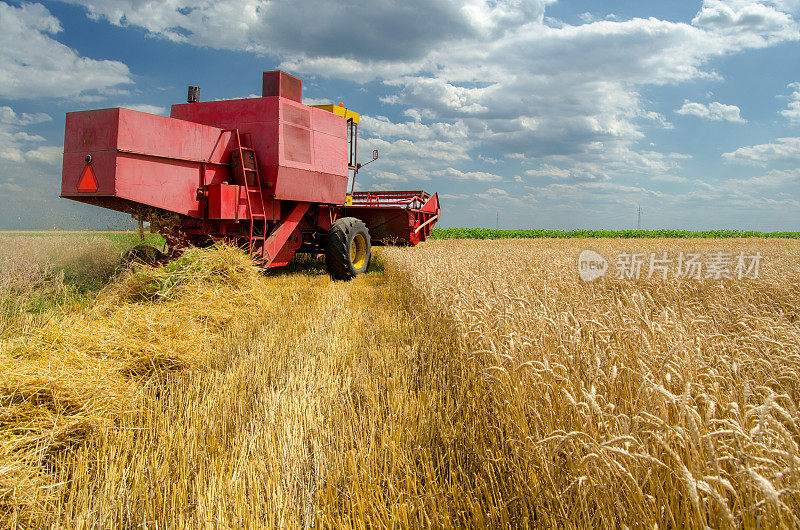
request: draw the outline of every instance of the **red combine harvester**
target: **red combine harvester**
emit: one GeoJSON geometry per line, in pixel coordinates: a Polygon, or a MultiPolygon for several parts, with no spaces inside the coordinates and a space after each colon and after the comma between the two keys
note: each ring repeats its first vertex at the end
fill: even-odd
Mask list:
{"type": "MultiPolygon", "coordinates": [[[[349,170],[353,172],[353,183],[361,166],[357,159],[358,114],[341,105],[302,105],[302,80],[280,71],[263,72],[263,97],[223,101],[199,102],[197,87],[189,87],[188,103],[172,105],[171,118],[120,108],[67,113],[61,197],[128,213],[164,236],[172,253],[190,245],[205,246],[216,240],[227,240],[246,249],[262,267],[285,266],[297,252],[325,254],[328,271],[334,279],[349,279],[368,270],[372,244],[416,244],[426,240],[439,216],[438,196],[419,191],[373,192],[347,192],[349,170]]],[[[379,156],[376,150],[368,163],[379,156]]]]}

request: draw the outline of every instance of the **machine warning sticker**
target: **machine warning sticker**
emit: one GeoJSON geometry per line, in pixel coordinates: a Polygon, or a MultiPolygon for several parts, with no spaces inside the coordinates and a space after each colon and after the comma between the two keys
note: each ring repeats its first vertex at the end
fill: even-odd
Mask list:
{"type": "Polygon", "coordinates": [[[96,178],[92,169],[91,165],[87,164],[80,177],[77,186],[77,190],[81,192],[95,192],[99,189],[99,184],[96,178]]]}

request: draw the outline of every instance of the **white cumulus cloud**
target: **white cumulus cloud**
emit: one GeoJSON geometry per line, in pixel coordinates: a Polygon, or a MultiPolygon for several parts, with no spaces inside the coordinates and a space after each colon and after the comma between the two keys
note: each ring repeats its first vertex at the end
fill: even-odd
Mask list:
{"type": "Polygon", "coordinates": [[[762,47],[787,40],[797,40],[798,25],[791,15],[792,7],[790,2],[735,0],[704,0],[701,10],[693,20],[693,24],[725,38],[733,45],[744,47],[762,47]]]}
{"type": "Polygon", "coordinates": [[[479,171],[463,171],[450,167],[446,168],[447,169],[432,172],[432,175],[439,177],[445,177],[460,180],[469,180],[481,182],[495,182],[503,180],[502,176],[491,173],[479,171]]]}
{"type": "Polygon", "coordinates": [[[757,145],[741,147],[732,152],[725,153],[721,156],[730,161],[764,165],[771,162],[800,162],[800,137],[783,137],[769,143],[757,145]]]}
{"type": "Polygon", "coordinates": [[[0,106],[0,163],[0,174],[25,174],[26,170],[15,165],[35,162],[50,165],[58,164],[61,159],[62,147],[42,145],[41,144],[46,141],[44,137],[21,130],[20,128],[28,125],[46,122],[52,120],[49,115],[41,113],[34,114],[18,113],[8,106],[0,106]]]}
{"type": "Polygon", "coordinates": [[[59,22],[42,4],[22,4],[19,8],[0,1],[0,97],[12,99],[22,98],[65,97],[102,93],[114,87],[132,82],[128,67],[119,61],[95,60],[81,56],[75,51],[52,38],[62,30],[59,22]]]}
{"type": "Polygon", "coordinates": [[[51,121],[52,119],[50,116],[44,113],[39,113],[31,114],[25,113],[17,114],[10,106],[0,106],[0,124],[3,124],[15,126],[23,126],[51,121]]]}
{"type": "Polygon", "coordinates": [[[789,96],[790,100],[786,109],[782,110],[781,114],[790,121],[791,124],[796,125],[800,125],[800,82],[795,82],[788,85],[788,88],[794,89],[793,93],[789,96]]]}
{"type": "Polygon", "coordinates": [[[747,123],[740,115],[740,108],[734,105],[730,105],[714,102],[707,104],[686,100],[681,108],[676,110],[676,113],[684,115],[690,115],[714,121],[726,121],[730,122],[747,123]]]}
{"type": "Polygon", "coordinates": [[[323,0],[307,0],[303,2],[269,2],[262,0],[235,0],[223,2],[211,2],[202,0],[67,0],[71,3],[84,6],[92,18],[104,18],[115,25],[143,27],[152,35],[199,46],[252,51],[282,55],[324,56],[360,60],[409,60],[426,54],[428,50],[443,42],[464,37],[489,39],[514,30],[530,20],[541,20],[546,2],[542,0],[487,2],[480,0],[460,2],[452,0],[407,0],[403,2],[388,0],[353,0],[346,3],[323,0]]]}

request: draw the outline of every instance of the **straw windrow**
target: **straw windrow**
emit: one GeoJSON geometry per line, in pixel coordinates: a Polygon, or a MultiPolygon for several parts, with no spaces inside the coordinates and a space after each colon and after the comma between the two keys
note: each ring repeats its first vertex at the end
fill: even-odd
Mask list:
{"type": "Polygon", "coordinates": [[[171,370],[208,368],[215,360],[213,354],[225,332],[259,325],[262,303],[257,286],[263,280],[248,258],[235,248],[221,247],[211,251],[192,250],[166,267],[138,265],[106,288],[87,310],[52,319],[29,336],[5,343],[0,351],[0,424],[3,428],[0,450],[0,467],[5,470],[0,481],[1,515],[20,517],[15,506],[29,506],[23,514],[35,518],[43,515],[54,501],[49,484],[55,471],[50,464],[57,455],[88,440],[102,429],[117,425],[125,415],[137,412],[143,391],[171,370]]]}

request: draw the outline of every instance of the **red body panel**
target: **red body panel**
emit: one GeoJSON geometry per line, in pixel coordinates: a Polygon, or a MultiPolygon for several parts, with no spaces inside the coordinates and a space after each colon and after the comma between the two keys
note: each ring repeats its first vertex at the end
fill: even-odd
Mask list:
{"type": "MultiPolygon", "coordinates": [[[[207,218],[214,220],[228,220],[247,219],[248,215],[245,196],[245,190],[242,186],[225,184],[212,184],[207,187],[208,207],[207,218]]],[[[280,201],[271,199],[265,199],[265,214],[270,221],[276,221],[280,219],[280,201]]]]}
{"type": "Polygon", "coordinates": [[[263,73],[262,92],[262,97],[279,96],[284,97],[298,102],[302,102],[302,81],[298,78],[281,71],[271,71],[263,73]]]}
{"type": "Polygon", "coordinates": [[[348,178],[347,157],[348,151],[345,120],[341,117],[323,110],[307,106],[287,98],[274,96],[247,99],[173,105],[171,114],[173,118],[214,126],[224,129],[238,129],[241,135],[249,138],[259,157],[259,172],[266,188],[265,193],[279,199],[334,204],[344,203],[348,178]]]}
{"type": "Polygon", "coordinates": [[[306,202],[299,202],[280,224],[275,229],[264,242],[266,255],[265,262],[270,266],[282,266],[287,264],[292,258],[296,250],[301,245],[302,238],[297,229],[304,216],[308,210],[310,205],[306,202]]]}
{"type": "Polygon", "coordinates": [[[227,148],[230,133],[223,133],[221,129],[126,109],[120,108],[68,113],[66,120],[61,196],[97,204],[94,198],[115,198],[123,211],[128,211],[131,204],[141,204],[193,217],[200,217],[197,190],[201,183],[210,184],[229,180],[229,168],[219,163],[230,156],[227,148]],[[87,164],[87,156],[91,157],[91,165],[99,186],[95,192],[82,192],[78,190],[78,182],[87,164]]]}

